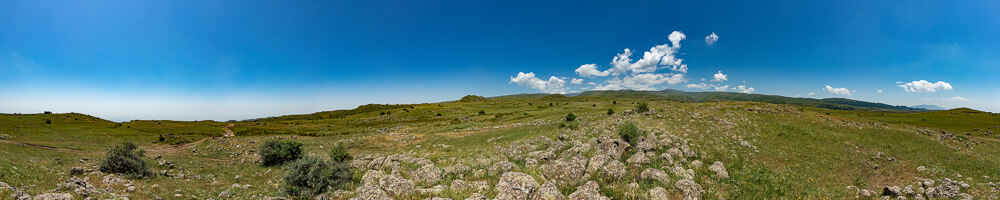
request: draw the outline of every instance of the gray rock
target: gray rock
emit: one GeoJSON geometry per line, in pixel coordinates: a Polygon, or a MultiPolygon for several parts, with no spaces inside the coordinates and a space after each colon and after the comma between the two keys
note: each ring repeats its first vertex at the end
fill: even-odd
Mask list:
{"type": "Polygon", "coordinates": [[[715,161],[710,167],[709,165],[709,170],[715,172],[717,177],[722,178],[729,178],[728,172],[721,161],[715,161]]]}
{"type": "Polygon", "coordinates": [[[673,166],[675,167],[671,168],[671,173],[675,176],[681,177],[683,179],[694,179],[695,175],[694,171],[691,169],[684,169],[683,167],[679,166],[673,166]]]}
{"type": "Polygon", "coordinates": [[[902,194],[902,190],[904,190],[898,186],[885,186],[883,189],[882,195],[885,196],[898,196],[902,194]]]}
{"type": "Polygon", "coordinates": [[[514,167],[514,163],[505,160],[500,162],[496,163],[489,168],[489,174],[493,175],[500,174],[511,171],[514,167]]]}
{"type": "Polygon", "coordinates": [[[681,190],[684,196],[684,200],[696,200],[700,199],[701,193],[703,192],[702,188],[699,184],[694,181],[690,179],[683,179],[678,181],[673,185],[679,190],[681,190]]]}
{"type": "Polygon", "coordinates": [[[664,184],[669,184],[670,178],[669,180],[669,175],[662,170],[653,168],[647,168],[640,174],[640,178],[645,179],[647,179],[656,180],[664,184]]]}
{"type": "Polygon", "coordinates": [[[70,174],[72,176],[83,175],[84,173],[84,169],[80,167],[73,167],[72,169],[71,167],[70,174]]]}
{"type": "Polygon", "coordinates": [[[475,193],[464,199],[467,200],[487,200],[487,198],[486,196],[479,193],[475,193]]]}
{"type": "Polygon", "coordinates": [[[616,179],[620,179],[621,178],[625,175],[626,171],[624,164],[623,164],[617,160],[612,160],[605,165],[604,165],[603,169],[606,176],[616,179]]]}
{"type": "Polygon", "coordinates": [[[385,191],[386,191],[393,195],[408,195],[414,192],[415,184],[411,181],[394,174],[390,175],[384,176],[379,180],[379,187],[385,191]]]}
{"type": "Polygon", "coordinates": [[[433,165],[425,165],[415,171],[414,177],[415,181],[419,183],[429,184],[433,184],[440,180],[442,176],[443,170],[433,165]]]}
{"type": "Polygon", "coordinates": [[[72,191],[77,194],[86,197],[97,192],[94,186],[85,180],[77,177],[71,177],[67,181],[62,183],[58,184],[58,190],[65,191],[72,191]]]}
{"type": "Polygon", "coordinates": [[[608,155],[613,159],[617,160],[621,158],[622,154],[626,151],[625,150],[631,145],[626,142],[620,139],[616,138],[612,138],[608,136],[603,136],[598,141],[599,150],[604,153],[608,155]]]}
{"type": "Polygon", "coordinates": [[[587,160],[580,156],[575,156],[573,157],[565,157],[546,164],[541,167],[542,172],[545,177],[559,185],[574,185],[580,182],[585,177],[587,160]]]}
{"type": "Polygon", "coordinates": [[[669,195],[666,190],[662,187],[656,187],[654,188],[649,190],[648,193],[649,200],[669,200],[669,195]]]}
{"type": "Polygon", "coordinates": [[[557,187],[554,183],[550,181],[542,185],[541,187],[533,199],[534,200],[565,200],[566,198],[557,187]]]}
{"type": "Polygon", "coordinates": [[[599,170],[604,166],[607,161],[611,160],[610,156],[605,154],[598,154],[593,156],[589,159],[589,161],[587,167],[587,172],[593,173],[598,171],[599,170]]]}
{"type": "Polygon", "coordinates": [[[218,198],[222,199],[226,199],[231,198],[233,194],[232,193],[229,188],[226,190],[219,193],[218,198]]]}
{"type": "Polygon", "coordinates": [[[630,164],[635,165],[639,165],[647,163],[650,161],[646,156],[645,153],[639,152],[637,152],[626,161],[627,162],[630,164]]]}
{"type": "Polygon", "coordinates": [[[496,200],[528,200],[539,188],[539,184],[529,175],[519,172],[505,172],[502,176],[496,186],[497,193],[496,200]]]}
{"type": "Polygon", "coordinates": [[[569,200],[610,200],[610,198],[601,195],[599,191],[600,187],[598,183],[593,181],[589,181],[586,183],[576,188],[576,191],[569,195],[569,200]]]}
{"type": "Polygon", "coordinates": [[[357,188],[357,196],[350,200],[391,200],[388,194],[384,191],[376,187],[365,185],[367,186],[362,186],[357,188]]]}
{"type": "Polygon", "coordinates": [[[36,200],[73,200],[73,195],[72,195],[68,193],[44,193],[46,194],[41,194],[37,195],[32,199],[36,200]]]}

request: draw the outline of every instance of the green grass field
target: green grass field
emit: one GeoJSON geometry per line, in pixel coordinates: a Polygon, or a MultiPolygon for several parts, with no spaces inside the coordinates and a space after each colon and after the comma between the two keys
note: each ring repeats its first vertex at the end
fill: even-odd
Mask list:
{"type": "MultiPolygon", "coordinates": [[[[966,109],[920,112],[853,110],[834,110],[797,105],[744,102],[681,102],[658,99],[603,96],[524,95],[409,105],[369,105],[353,110],[324,112],[232,122],[135,121],[116,123],[81,114],[0,114],[0,181],[30,194],[67,192],[82,200],[82,195],[58,188],[69,179],[71,167],[81,167],[88,171],[78,176],[102,191],[89,195],[98,199],[126,197],[133,199],[219,199],[220,192],[229,191],[232,199],[260,199],[286,196],[279,190],[286,169],[279,167],[261,167],[256,161],[257,146],[268,140],[294,140],[305,144],[305,155],[322,158],[333,145],[343,145],[357,158],[379,155],[405,155],[427,159],[440,168],[461,164],[469,165],[473,170],[445,176],[434,184],[416,184],[417,188],[448,187],[453,180],[487,181],[490,189],[479,192],[493,198],[500,174],[476,175],[476,170],[489,170],[490,164],[479,164],[480,160],[509,160],[515,164],[513,171],[525,172],[543,184],[548,178],[539,166],[528,163],[524,158],[529,152],[542,149],[563,136],[582,143],[604,136],[616,137],[615,126],[629,120],[648,133],[681,137],[698,153],[686,161],[698,160],[706,164],[701,167],[690,167],[686,162],[678,165],[693,169],[697,175],[693,180],[703,188],[701,199],[836,199],[855,198],[856,192],[846,188],[852,186],[881,193],[884,186],[907,186],[926,179],[939,180],[945,178],[962,181],[970,186],[959,190],[978,199],[998,198],[997,187],[989,184],[1000,182],[1000,115],[966,109]],[[96,167],[110,146],[127,141],[137,143],[146,153],[146,159],[156,176],[142,179],[124,179],[131,184],[105,183],[106,175],[98,172],[96,167]],[[724,162],[730,178],[718,178],[706,167],[716,161],[724,162]],[[652,112],[628,114],[638,102],[648,102],[652,112]],[[512,157],[505,155],[512,147],[537,146],[512,157]],[[156,157],[174,164],[174,168],[158,164],[156,157]],[[569,112],[578,116],[572,123],[564,121],[569,112]],[[235,133],[236,137],[223,137],[227,128],[235,133]]],[[[597,174],[585,179],[600,183],[600,194],[616,199],[648,199],[647,190],[663,186],[672,197],[681,198],[684,192],[672,184],[638,179],[644,168],[661,168],[669,174],[671,165],[663,160],[639,165],[628,164],[623,178],[610,179],[597,174]],[[639,185],[639,195],[629,192],[628,185],[634,182],[639,185]]],[[[435,193],[395,196],[396,199],[422,199],[433,197],[464,199],[473,192],[447,190],[435,193]]],[[[365,170],[357,169],[355,182],[347,186],[341,196],[329,195],[333,199],[354,197],[365,170]]],[[[420,165],[403,162],[400,175],[413,181],[420,165]]],[[[559,185],[562,195],[570,195],[579,184],[559,185]]],[[[15,190],[0,190],[0,198],[11,198],[15,190]]],[[[568,150],[558,150],[556,155],[569,155],[568,150]]],[[[620,160],[624,163],[631,156],[630,151],[620,160]]],[[[582,155],[591,156],[599,152],[591,150],[582,155]]],[[[569,142],[569,149],[581,144],[569,142]]],[[[657,156],[667,149],[656,149],[657,156]]],[[[671,174],[672,182],[681,179],[671,174]]]]}

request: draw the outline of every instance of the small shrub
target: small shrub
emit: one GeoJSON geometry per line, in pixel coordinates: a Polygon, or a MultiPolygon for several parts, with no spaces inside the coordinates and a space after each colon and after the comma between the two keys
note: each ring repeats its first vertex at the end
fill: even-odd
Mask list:
{"type": "Polygon", "coordinates": [[[285,176],[283,189],[285,193],[298,199],[311,199],[312,197],[326,192],[328,188],[339,189],[343,188],[347,183],[351,182],[353,173],[348,163],[344,162],[326,161],[314,158],[302,158],[291,164],[287,168],[288,172],[285,176]]]}
{"type": "Polygon", "coordinates": [[[576,117],[576,115],[572,113],[570,113],[566,115],[565,119],[568,123],[569,122],[575,121],[576,117]]]}
{"type": "Polygon", "coordinates": [[[618,135],[624,140],[633,146],[635,146],[635,141],[639,137],[640,133],[640,131],[636,125],[634,123],[630,122],[625,122],[627,123],[621,124],[618,128],[618,135]]]}
{"type": "Polygon", "coordinates": [[[480,115],[484,115],[487,113],[483,110],[481,110],[477,113],[480,115]]]}
{"type": "Polygon", "coordinates": [[[50,111],[44,111],[43,113],[47,115],[50,114],[52,114],[52,112],[50,111]]]}
{"type": "Polygon", "coordinates": [[[53,122],[49,119],[46,119],[45,123],[47,124],[51,124],[53,122]]]}
{"type": "Polygon", "coordinates": [[[613,101],[612,104],[615,105],[617,104],[617,101],[613,101]]]}
{"type": "Polygon", "coordinates": [[[132,178],[139,178],[152,175],[143,159],[144,154],[145,153],[134,144],[129,142],[116,145],[109,149],[104,160],[100,163],[99,170],[105,173],[110,173],[123,174],[132,178]]]}
{"type": "Polygon", "coordinates": [[[638,113],[644,113],[649,111],[649,108],[647,103],[643,102],[637,105],[635,111],[638,113]]]}
{"type": "Polygon", "coordinates": [[[331,161],[336,162],[342,162],[346,163],[351,161],[353,159],[352,157],[346,150],[342,145],[336,145],[331,149],[330,153],[330,157],[331,161]]]}
{"type": "Polygon", "coordinates": [[[269,166],[280,165],[286,162],[296,160],[302,157],[302,144],[294,141],[268,141],[261,145],[259,153],[263,166],[269,166]]]}
{"type": "Polygon", "coordinates": [[[613,115],[614,114],[614,110],[610,108],[607,110],[607,115],[613,115]]]}
{"type": "Polygon", "coordinates": [[[443,115],[441,113],[437,113],[437,114],[435,115],[439,117],[443,115]]]}

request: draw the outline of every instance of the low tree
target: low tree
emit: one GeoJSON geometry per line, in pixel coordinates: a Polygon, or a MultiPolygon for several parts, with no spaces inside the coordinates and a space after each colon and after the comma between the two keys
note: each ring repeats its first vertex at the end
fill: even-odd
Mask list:
{"type": "Polygon", "coordinates": [[[286,162],[296,160],[302,157],[302,144],[294,141],[268,141],[260,146],[259,155],[263,166],[271,166],[280,165],[286,162]]]}
{"type": "Polygon", "coordinates": [[[143,159],[144,155],[144,151],[140,149],[133,143],[129,142],[125,142],[114,146],[107,151],[105,159],[100,162],[99,169],[101,172],[108,173],[122,174],[132,178],[140,178],[152,175],[143,159]]]}
{"type": "Polygon", "coordinates": [[[640,130],[638,128],[634,123],[630,122],[627,122],[620,125],[619,126],[617,131],[622,140],[624,140],[633,146],[637,145],[636,144],[635,141],[636,141],[640,134],[640,130]]]}
{"type": "Polygon", "coordinates": [[[565,119],[568,123],[569,122],[575,121],[576,117],[576,115],[572,113],[570,113],[566,115],[565,119]]]}

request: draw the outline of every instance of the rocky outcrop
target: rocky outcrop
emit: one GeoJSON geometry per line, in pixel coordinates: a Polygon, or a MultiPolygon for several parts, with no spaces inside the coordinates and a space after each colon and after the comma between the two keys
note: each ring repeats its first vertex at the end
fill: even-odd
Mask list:
{"type": "Polygon", "coordinates": [[[610,198],[601,195],[599,191],[600,187],[598,183],[593,181],[589,181],[583,185],[579,186],[573,193],[569,195],[569,200],[610,200],[610,198]]]}
{"type": "Polygon", "coordinates": [[[519,172],[505,172],[502,176],[496,186],[497,195],[496,200],[529,200],[532,196],[539,188],[539,184],[529,175],[519,172]]]}

